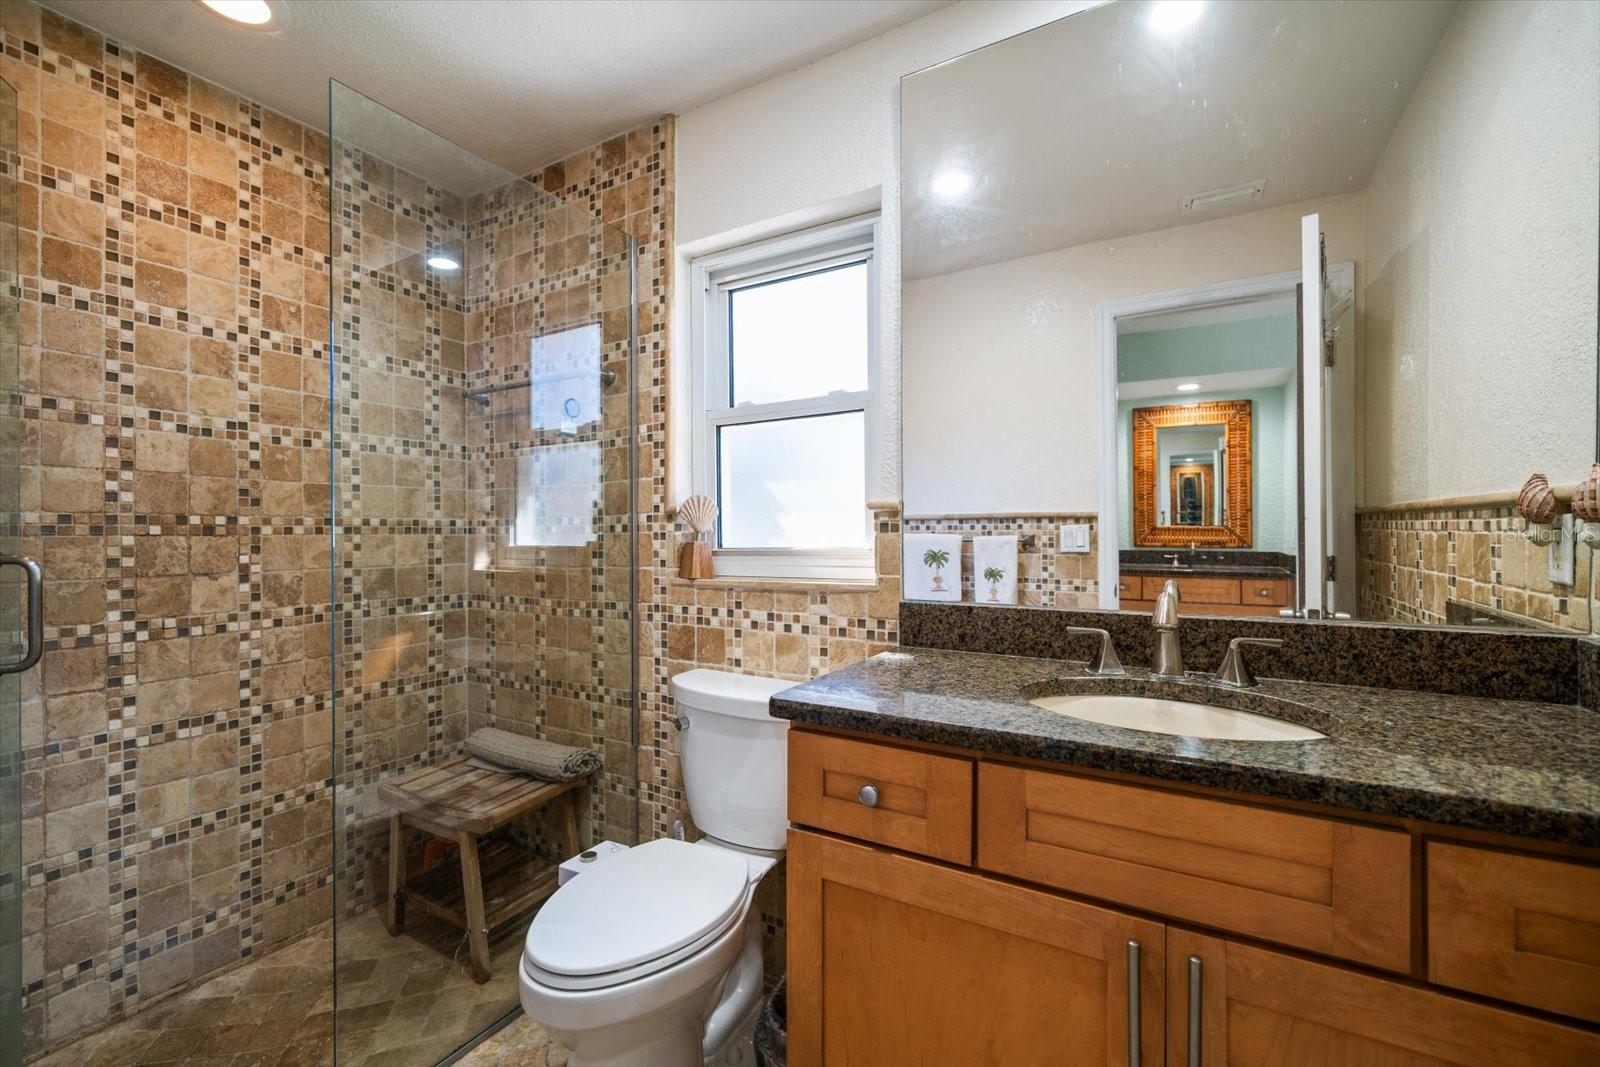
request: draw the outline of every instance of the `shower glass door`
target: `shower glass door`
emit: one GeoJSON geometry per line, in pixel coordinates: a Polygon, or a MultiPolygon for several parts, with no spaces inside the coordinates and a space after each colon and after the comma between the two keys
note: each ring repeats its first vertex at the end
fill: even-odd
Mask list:
{"type": "MultiPolygon", "coordinates": [[[[0,79],[0,556],[15,556],[21,546],[20,451],[18,214],[17,91],[0,79]]],[[[21,836],[21,672],[0,673],[0,1067],[15,1067],[22,1062],[21,996],[22,992],[21,943],[22,869],[21,836]]],[[[16,567],[0,567],[0,661],[15,664],[24,653],[26,607],[25,589],[16,567]]]]}
{"type": "Polygon", "coordinates": [[[601,839],[635,843],[637,751],[634,670],[634,244],[621,231],[336,82],[330,88],[333,597],[336,1051],[339,1065],[430,1067],[518,1013],[517,973],[524,936],[563,859],[601,839]],[[496,822],[518,806],[502,798],[538,784],[466,764],[464,740],[485,727],[593,753],[602,767],[550,806],[496,822]],[[464,820],[447,790],[470,780],[473,805],[495,806],[494,818],[464,820]]]}

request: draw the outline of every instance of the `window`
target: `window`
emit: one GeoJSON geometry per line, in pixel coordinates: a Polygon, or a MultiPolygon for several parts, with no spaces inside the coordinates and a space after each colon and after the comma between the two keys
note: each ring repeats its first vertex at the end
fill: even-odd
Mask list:
{"type": "Polygon", "coordinates": [[[712,497],[720,506],[715,545],[719,575],[866,581],[873,577],[871,518],[866,505],[874,442],[877,314],[876,217],[829,225],[697,260],[692,270],[700,299],[694,311],[694,490],[712,497]]]}
{"type": "Polygon", "coordinates": [[[535,550],[554,547],[580,547],[593,543],[600,535],[597,527],[602,484],[602,455],[600,446],[602,327],[592,323],[536,335],[530,342],[527,387],[511,390],[510,397],[526,397],[524,409],[508,404],[487,420],[495,448],[510,451],[514,483],[501,560],[503,565],[541,559],[535,550]]]}

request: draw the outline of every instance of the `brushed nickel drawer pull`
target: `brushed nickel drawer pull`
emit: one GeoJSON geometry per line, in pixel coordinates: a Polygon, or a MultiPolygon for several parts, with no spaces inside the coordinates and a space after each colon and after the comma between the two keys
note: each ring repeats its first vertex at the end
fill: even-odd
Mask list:
{"type": "Polygon", "coordinates": [[[870,808],[877,806],[879,799],[879,793],[876,787],[870,784],[866,784],[861,786],[858,792],[858,799],[861,804],[870,808]]]}
{"type": "Polygon", "coordinates": [[[1191,955],[1188,960],[1188,975],[1189,979],[1188,1006],[1187,1067],[1201,1067],[1202,1061],[1202,995],[1203,961],[1198,955],[1191,955]]]}
{"type": "Polygon", "coordinates": [[[1127,943],[1127,964],[1128,1062],[1131,1067],[1140,1067],[1142,1053],[1141,1044],[1141,1030],[1142,1022],[1140,977],[1142,952],[1140,942],[1131,938],[1127,943]]]}

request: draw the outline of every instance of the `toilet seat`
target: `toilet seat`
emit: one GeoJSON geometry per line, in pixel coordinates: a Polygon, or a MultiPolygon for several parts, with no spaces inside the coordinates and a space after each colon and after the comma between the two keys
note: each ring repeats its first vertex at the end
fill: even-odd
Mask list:
{"type": "Polygon", "coordinates": [[[640,845],[575,878],[549,898],[530,925],[525,944],[524,967],[530,977],[554,989],[587,990],[616,986],[658,972],[704,949],[742,919],[752,890],[748,863],[738,853],[692,846],[681,841],[662,839],[640,845]]]}

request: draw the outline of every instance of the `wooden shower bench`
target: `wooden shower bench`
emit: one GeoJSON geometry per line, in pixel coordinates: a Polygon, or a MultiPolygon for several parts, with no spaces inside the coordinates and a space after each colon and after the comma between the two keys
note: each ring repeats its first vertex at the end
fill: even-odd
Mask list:
{"type": "Polygon", "coordinates": [[[557,867],[542,863],[511,842],[479,840],[536,810],[549,808],[565,856],[580,852],[577,819],[578,791],[589,782],[587,777],[557,782],[470,766],[467,756],[456,756],[378,785],[378,797],[390,807],[389,891],[384,925],[392,936],[403,932],[407,902],[468,932],[472,976],[480,984],[489,980],[488,931],[523,912],[553,893],[557,884],[557,867]],[[460,875],[441,862],[408,879],[404,835],[406,824],[453,841],[459,848],[460,875]]]}

